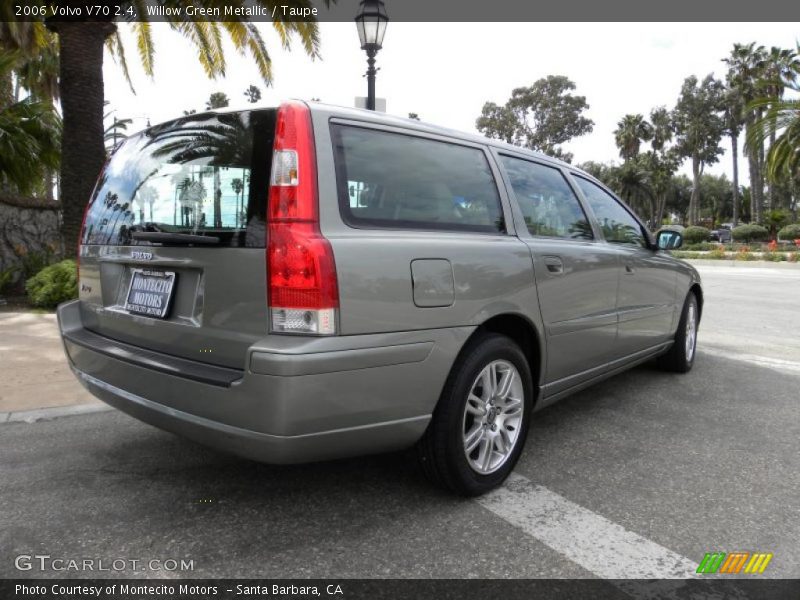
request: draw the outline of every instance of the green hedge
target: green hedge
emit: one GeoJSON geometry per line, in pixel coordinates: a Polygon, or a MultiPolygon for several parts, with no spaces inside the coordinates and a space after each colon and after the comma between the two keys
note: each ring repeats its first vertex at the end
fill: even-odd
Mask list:
{"type": "Polygon", "coordinates": [[[38,307],[49,308],[54,308],[62,302],[78,297],[77,283],[77,268],[75,260],[67,259],[44,268],[26,281],[25,287],[31,304],[38,307]]]}
{"type": "Polygon", "coordinates": [[[682,245],[682,249],[689,251],[707,251],[714,250],[720,248],[720,244],[713,242],[700,242],[702,243],[688,244],[682,245]]]}
{"type": "Polygon", "coordinates": [[[792,241],[796,239],[800,239],[800,224],[791,224],[784,227],[778,231],[778,239],[783,240],[792,241]]]}
{"type": "Polygon", "coordinates": [[[765,227],[754,224],[747,224],[745,225],[740,225],[732,230],[732,236],[733,240],[738,241],[750,242],[753,241],[763,241],[767,240],[769,233],[765,227]]]}
{"type": "Polygon", "coordinates": [[[701,226],[690,226],[683,230],[682,234],[684,241],[688,244],[695,244],[708,241],[710,237],[710,230],[701,226]]]}

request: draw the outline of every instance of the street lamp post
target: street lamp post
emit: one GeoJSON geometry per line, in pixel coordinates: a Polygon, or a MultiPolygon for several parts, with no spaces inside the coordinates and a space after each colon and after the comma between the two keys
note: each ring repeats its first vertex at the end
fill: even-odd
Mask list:
{"type": "Polygon", "coordinates": [[[366,51],[368,67],[366,75],[368,83],[368,90],[366,107],[370,110],[375,110],[375,79],[377,70],[375,66],[375,58],[382,45],[388,21],[388,17],[383,0],[361,0],[358,14],[355,19],[361,44],[361,48],[366,51]]]}

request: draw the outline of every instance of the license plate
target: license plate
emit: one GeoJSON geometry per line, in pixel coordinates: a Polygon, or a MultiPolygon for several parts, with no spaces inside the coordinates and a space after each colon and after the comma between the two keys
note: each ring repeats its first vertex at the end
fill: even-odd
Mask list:
{"type": "Polygon", "coordinates": [[[176,272],[158,271],[146,269],[132,269],[131,280],[126,300],[125,308],[128,312],[158,318],[164,318],[169,311],[176,276],[176,272]]]}

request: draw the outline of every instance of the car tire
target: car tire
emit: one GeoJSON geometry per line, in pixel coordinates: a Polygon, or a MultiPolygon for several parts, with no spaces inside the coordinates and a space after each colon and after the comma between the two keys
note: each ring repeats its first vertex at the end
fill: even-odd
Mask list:
{"type": "Polygon", "coordinates": [[[669,351],[658,359],[658,363],[661,368],[667,371],[681,373],[689,372],[693,366],[696,354],[696,346],[699,321],[699,307],[695,293],[690,291],[687,295],[672,347],[669,351]]]}
{"type": "Polygon", "coordinates": [[[526,439],[534,397],[530,367],[525,356],[517,344],[507,336],[496,334],[486,334],[475,340],[463,351],[449,375],[427,430],[416,446],[423,471],[431,481],[455,493],[466,496],[480,495],[500,485],[512,471],[523,449],[526,439]]]}

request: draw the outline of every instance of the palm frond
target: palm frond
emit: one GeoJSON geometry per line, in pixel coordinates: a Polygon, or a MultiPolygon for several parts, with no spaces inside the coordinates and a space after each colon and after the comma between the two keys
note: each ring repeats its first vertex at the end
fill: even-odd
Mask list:
{"type": "Polygon", "coordinates": [[[800,176],[800,99],[761,98],[748,104],[749,109],[762,111],[761,116],[754,121],[747,133],[745,147],[747,151],[762,147],[766,141],[775,138],[767,153],[766,175],[770,181],[775,182],[788,178],[792,179],[800,176]]]}
{"type": "Polygon", "coordinates": [[[140,21],[133,24],[133,30],[136,36],[136,41],[138,53],[144,70],[147,75],[152,78],[154,74],[154,63],[155,49],[152,36],[151,26],[149,22],[145,21],[140,21]]]}
{"type": "Polygon", "coordinates": [[[124,77],[131,91],[135,96],[136,93],[128,67],[127,60],[125,54],[125,49],[118,29],[106,39],[106,48],[114,61],[120,65],[124,77]]]}
{"type": "Polygon", "coordinates": [[[0,178],[12,183],[23,193],[28,193],[43,177],[45,168],[56,169],[60,161],[61,120],[51,104],[28,98],[0,110],[0,178]]]}

